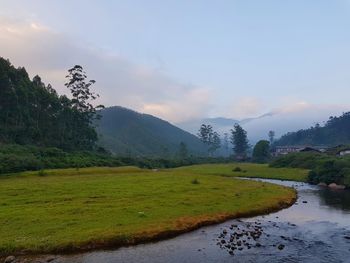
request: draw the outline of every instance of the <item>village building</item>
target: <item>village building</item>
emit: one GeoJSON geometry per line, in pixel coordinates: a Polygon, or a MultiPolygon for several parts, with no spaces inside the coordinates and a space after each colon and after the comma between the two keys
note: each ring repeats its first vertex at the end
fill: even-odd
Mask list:
{"type": "Polygon", "coordinates": [[[340,156],[350,155],[350,148],[346,148],[348,149],[343,149],[338,152],[337,155],[340,156]]]}
{"type": "Polygon", "coordinates": [[[278,156],[285,155],[290,153],[301,152],[309,152],[322,153],[326,151],[327,149],[327,147],[323,146],[318,146],[294,145],[290,145],[288,146],[276,146],[273,156],[278,156]]]}

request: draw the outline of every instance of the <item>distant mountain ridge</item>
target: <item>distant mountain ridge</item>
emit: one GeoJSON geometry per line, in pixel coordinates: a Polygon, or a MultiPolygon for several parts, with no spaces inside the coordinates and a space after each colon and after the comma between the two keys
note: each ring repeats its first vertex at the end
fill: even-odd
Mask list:
{"type": "Polygon", "coordinates": [[[189,154],[200,155],[206,152],[205,147],[197,137],[161,119],[148,114],[144,114],[125,108],[118,106],[113,106],[100,111],[102,117],[98,124],[97,129],[99,136],[99,143],[104,147],[117,155],[132,156],[165,157],[173,157],[178,153],[180,143],[184,142],[188,148],[189,154]]]}
{"type": "Polygon", "coordinates": [[[327,122],[322,126],[318,124],[310,128],[306,129],[302,129],[295,132],[290,132],[282,136],[275,144],[278,145],[321,145],[334,146],[342,144],[350,144],[350,112],[347,112],[338,117],[331,116],[327,122]]]}

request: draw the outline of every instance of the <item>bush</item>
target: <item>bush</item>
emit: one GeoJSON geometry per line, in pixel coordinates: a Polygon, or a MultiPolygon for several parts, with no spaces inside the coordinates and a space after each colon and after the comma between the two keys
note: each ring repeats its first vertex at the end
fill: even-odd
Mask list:
{"type": "Polygon", "coordinates": [[[240,172],[243,170],[239,167],[236,167],[231,171],[236,172],[240,172]]]}
{"type": "Polygon", "coordinates": [[[41,168],[38,172],[38,175],[41,176],[46,176],[47,175],[45,171],[42,169],[41,168]]]}
{"type": "Polygon", "coordinates": [[[193,184],[200,184],[199,180],[197,178],[195,179],[194,179],[190,182],[193,184]]]}
{"type": "Polygon", "coordinates": [[[340,157],[332,156],[324,154],[306,153],[293,153],[280,157],[271,162],[270,165],[272,167],[281,167],[304,168],[311,170],[308,175],[308,182],[315,184],[322,182],[328,184],[332,183],[343,184],[348,187],[350,187],[350,157],[340,157]]]}

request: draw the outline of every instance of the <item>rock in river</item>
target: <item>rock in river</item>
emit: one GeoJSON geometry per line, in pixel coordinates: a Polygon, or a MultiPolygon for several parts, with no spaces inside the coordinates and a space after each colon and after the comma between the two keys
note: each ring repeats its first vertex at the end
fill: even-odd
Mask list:
{"type": "Polygon", "coordinates": [[[4,260],[4,263],[11,263],[15,262],[15,257],[13,256],[9,256],[5,258],[7,259],[4,260]]]}
{"type": "Polygon", "coordinates": [[[327,186],[331,188],[331,189],[338,190],[344,190],[345,188],[345,186],[343,185],[339,185],[335,183],[332,183],[327,186]]]}

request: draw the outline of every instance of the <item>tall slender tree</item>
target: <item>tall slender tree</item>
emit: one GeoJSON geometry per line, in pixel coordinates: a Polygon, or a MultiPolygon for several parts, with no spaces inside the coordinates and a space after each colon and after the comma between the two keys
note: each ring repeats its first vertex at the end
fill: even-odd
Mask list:
{"type": "Polygon", "coordinates": [[[94,80],[87,80],[86,73],[80,65],[75,65],[74,67],[68,70],[67,81],[65,85],[71,92],[73,98],[71,99],[72,107],[81,113],[84,113],[90,124],[97,116],[96,111],[105,107],[103,105],[93,106],[92,103],[95,100],[100,96],[94,92],[89,88],[97,82],[94,80]]]}
{"type": "Polygon", "coordinates": [[[224,138],[223,147],[225,151],[225,155],[228,156],[229,156],[229,142],[228,133],[224,133],[224,138]]]}
{"type": "Polygon", "coordinates": [[[272,145],[274,141],[275,133],[273,130],[270,130],[268,133],[268,134],[270,145],[272,145]]]}
{"type": "Polygon", "coordinates": [[[78,138],[80,139],[78,144],[83,148],[91,148],[97,140],[97,136],[96,132],[94,128],[94,120],[100,117],[97,113],[98,110],[105,107],[102,105],[95,106],[91,103],[100,96],[89,89],[97,81],[93,80],[87,80],[86,73],[80,65],[75,65],[74,67],[68,70],[67,81],[65,85],[71,92],[72,96],[71,105],[72,109],[77,113],[73,115],[73,120],[76,129],[73,131],[77,131],[78,126],[82,132],[87,136],[83,137],[79,137],[79,133],[72,134],[72,139],[75,140],[78,138]]]}
{"type": "Polygon", "coordinates": [[[211,125],[202,124],[200,127],[199,131],[197,135],[200,140],[205,144],[208,146],[209,146],[212,140],[213,133],[213,129],[211,125]]]}
{"type": "Polygon", "coordinates": [[[198,135],[199,139],[207,146],[209,156],[213,156],[214,152],[221,147],[221,140],[219,134],[212,129],[214,128],[210,125],[202,124],[197,135],[198,135]]]}
{"type": "Polygon", "coordinates": [[[241,160],[245,159],[247,155],[247,151],[249,148],[248,140],[247,137],[247,133],[240,125],[236,123],[233,129],[231,129],[231,142],[233,146],[233,152],[234,152],[237,159],[241,160]]]}
{"type": "Polygon", "coordinates": [[[216,150],[218,150],[221,146],[221,141],[220,136],[217,132],[213,132],[211,138],[212,136],[212,138],[209,145],[209,152],[212,157],[216,150]]]}

